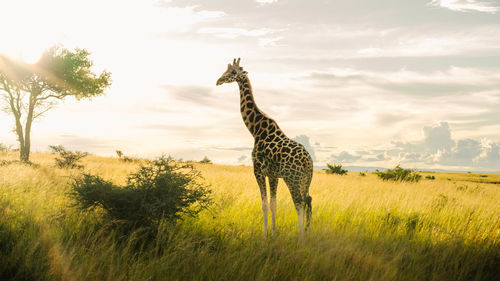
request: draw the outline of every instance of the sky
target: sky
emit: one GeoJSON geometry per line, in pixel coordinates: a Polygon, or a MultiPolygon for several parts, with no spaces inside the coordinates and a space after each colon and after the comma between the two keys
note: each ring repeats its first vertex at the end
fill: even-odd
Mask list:
{"type": "MultiPolygon", "coordinates": [[[[188,160],[201,160],[205,155],[216,163],[251,165],[252,137],[244,125],[239,112],[239,93],[236,83],[216,87],[215,83],[233,58],[241,57],[241,65],[248,72],[259,108],[276,120],[286,135],[304,144],[314,157],[316,167],[335,162],[350,166],[394,167],[399,164],[407,168],[488,171],[500,171],[500,1],[466,0],[305,1],[301,0],[112,1],[24,0],[8,1],[0,0],[2,34],[0,53],[34,63],[42,51],[56,43],[68,49],[84,48],[91,52],[95,72],[106,70],[112,73],[113,83],[104,96],[88,101],[66,100],[33,124],[32,145],[34,151],[48,151],[48,145],[60,144],[69,149],[110,156],[120,149],[127,155],[139,157],[154,157],[166,154],[188,160]]],[[[16,146],[13,117],[1,112],[0,117],[0,144],[16,146]]]]}

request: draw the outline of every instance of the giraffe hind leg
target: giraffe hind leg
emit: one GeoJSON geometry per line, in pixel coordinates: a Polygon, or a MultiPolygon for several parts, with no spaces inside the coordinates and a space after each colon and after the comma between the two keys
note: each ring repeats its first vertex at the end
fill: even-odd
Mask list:
{"type": "Polygon", "coordinates": [[[304,232],[304,228],[305,210],[305,205],[306,204],[302,203],[297,206],[298,227],[298,232],[299,236],[302,236],[304,232]]]}
{"type": "Polygon", "coordinates": [[[306,197],[305,216],[306,214],[306,230],[308,230],[312,221],[312,197],[308,195],[306,197]]]}
{"type": "Polygon", "coordinates": [[[298,220],[298,233],[301,237],[304,231],[304,225],[306,210],[306,199],[301,188],[301,185],[297,183],[293,179],[287,178],[285,178],[285,181],[288,187],[290,192],[296,209],[298,220]]]}
{"type": "Polygon", "coordinates": [[[277,205],[276,198],[277,188],[278,182],[278,178],[273,177],[269,177],[270,195],[270,206],[272,222],[272,233],[275,234],[276,232],[276,209],[277,205]]]}

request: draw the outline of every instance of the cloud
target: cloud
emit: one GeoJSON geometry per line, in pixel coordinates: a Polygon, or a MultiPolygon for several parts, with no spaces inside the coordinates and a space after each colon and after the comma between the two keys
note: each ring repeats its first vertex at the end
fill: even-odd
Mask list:
{"type": "Polygon", "coordinates": [[[210,147],[210,149],[217,150],[221,150],[238,151],[250,151],[254,148],[250,147],[210,147]]]}
{"type": "Polygon", "coordinates": [[[254,1],[260,4],[270,4],[278,2],[278,0],[256,0],[254,1]]]}
{"type": "Polygon", "coordinates": [[[179,100],[186,101],[192,103],[196,103],[204,105],[212,104],[215,97],[213,94],[213,88],[203,86],[193,85],[181,85],[183,86],[175,85],[162,85],[161,88],[166,90],[172,97],[179,100]]]}
{"type": "Polygon", "coordinates": [[[268,38],[259,38],[259,46],[264,47],[274,47],[279,46],[276,42],[283,39],[285,37],[281,36],[278,36],[280,37],[268,38]]]}
{"type": "Polygon", "coordinates": [[[404,69],[389,72],[360,70],[351,68],[335,68],[328,71],[307,71],[292,78],[297,81],[309,82],[313,86],[321,88],[332,88],[363,87],[372,88],[401,95],[416,96],[439,96],[462,95],[480,92],[493,91],[497,90],[500,86],[500,76],[497,71],[472,68],[454,67],[452,66],[445,70],[433,71],[412,71],[404,69]]]}
{"type": "Polygon", "coordinates": [[[500,142],[491,141],[484,138],[480,140],[469,138],[461,138],[457,139],[453,138],[451,127],[447,122],[441,122],[434,125],[426,126],[422,129],[423,139],[411,142],[393,141],[389,147],[382,149],[357,150],[353,153],[344,150],[336,154],[331,154],[329,161],[344,163],[352,163],[356,165],[371,165],[375,162],[379,165],[383,166],[400,164],[420,168],[432,167],[443,169],[497,171],[500,169],[500,142]]]}
{"type": "Polygon", "coordinates": [[[500,168],[500,143],[484,142],[486,143],[482,143],[482,148],[483,148],[479,157],[477,160],[478,165],[482,167],[494,167],[498,169],[500,168]]]}
{"type": "Polygon", "coordinates": [[[259,37],[271,34],[276,32],[279,30],[268,29],[270,28],[248,29],[241,28],[225,27],[205,27],[198,30],[198,33],[205,34],[210,34],[215,36],[215,37],[227,39],[234,39],[241,36],[250,37],[259,37]]]}
{"type": "Polygon", "coordinates": [[[409,114],[406,112],[401,112],[395,111],[390,113],[386,112],[375,113],[375,118],[376,122],[382,126],[387,126],[394,125],[401,122],[407,120],[413,116],[413,115],[409,114]]]}
{"type": "Polygon", "coordinates": [[[381,154],[378,154],[373,157],[364,158],[363,160],[365,161],[372,162],[383,161],[388,159],[386,158],[384,153],[379,153],[381,154]]]}
{"type": "Polygon", "coordinates": [[[378,48],[368,47],[370,48],[366,48],[358,50],[357,53],[361,55],[372,56],[380,54],[382,51],[382,49],[378,48]]]}
{"type": "Polygon", "coordinates": [[[299,135],[293,138],[292,139],[303,145],[309,153],[310,154],[313,161],[316,161],[315,151],[311,145],[309,137],[305,135],[299,135]]]}
{"type": "Polygon", "coordinates": [[[493,6],[490,1],[467,0],[432,0],[428,5],[441,7],[456,11],[464,12],[473,11],[488,13],[494,14],[500,10],[500,6],[493,6]]]}
{"type": "Polygon", "coordinates": [[[420,163],[420,165],[433,165],[450,166],[466,168],[483,168],[496,170],[500,168],[500,154],[499,150],[500,144],[486,140],[480,141],[469,138],[454,140],[451,134],[451,129],[448,123],[443,122],[434,126],[427,126],[423,128],[424,138],[422,141],[410,143],[395,142],[391,143],[398,149],[390,153],[396,152],[400,161],[404,163],[420,163]]]}
{"type": "Polygon", "coordinates": [[[240,163],[246,163],[249,157],[245,155],[241,155],[241,156],[237,158],[237,162],[240,163]]]}
{"type": "Polygon", "coordinates": [[[442,150],[449,151],[453,146],[454,148],[455,143],[452,139],[449,125],[445,122],[441,122],[438,126],[428,126],[423,128],[424,136],[424,147],[432,152],[436,152],[442,150]]]}
{"type": "Polygon", "coordinates": [[[359,156],[353,155],[346,151],[343,151],[336,155],[334,154],[331,155],[331,159],[333,162],[348,163],[352,163],[361,158],[361,156],[359,156]]]}

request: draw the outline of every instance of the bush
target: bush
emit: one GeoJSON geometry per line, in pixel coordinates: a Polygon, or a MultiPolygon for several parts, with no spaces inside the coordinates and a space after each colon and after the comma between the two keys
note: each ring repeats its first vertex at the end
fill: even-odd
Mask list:
{"type": "Polygon", "coordinates": [[[342,169],[342,165],[340,164],[337,165],[335,164],[332,165],[327,163],[326,166],[327,164],[328,169],[325,169],[327,174],[334,174],[345,175],[348,171],[344,169],[342,169]]]}
{"type": "Polygon", "coordinates": [[[212,161],[206,156],[200,161],[199,162],[199,163],[206,164],[212,164],[212,161]]]}
{"type": "Polygon", "coordinates": [[[428,175],[424,178],[426,179],[433,180],[435,180],[435,176],[433,175],[428,175]]]}
{"type": "Polygon", "coordinates": [[[387,171],[383,172],[377,170],[376,174],[383,180],[404,181],[413,182],[417,182],[421,179],[421,175],[417,173],[410,169],[404,169],[399,166],[401,165],[397,165],[394,169],[388,169],[387,171]]]}
{"type": "Polygon", "coordinates": [[[116,153],[119,159],[124,162],[134,162],[138,161],[138,159],[124,155],[122,151],[120,150],[116,150],[116,153]]]}
{"type": "Polygon", "coordinates": [[[56,145],[58,146],[51,145],[53,146],[49,146],[49,147],[53,153],[56,153],[60,156],[57,158],[55,158],[56,166],[60,168],[68,168],[75,169],[73,168],[82,169],[84,165],[81,165],[77,164],[78,161],[89,154],[88,152],[84,152],[76,151],[75,152],[67,150],[61,145],[56,145]]]}
{"type": "Polygon", "coordinates": [[[212,203],[211,192],[208,187],[200,182],[202,176],[192,165],[175,162],[171,157],[162,157],[156,160],[150,161],[140,167],[136,172],[129,175],[126,186],[118,186],[95,175],[85,174],[74,180],[70,196],[76,199],[78,207],[84,210],[91,210],[95,208],[102,208],[105,212],[108,219],[115,223],[126,226],[126,229],[157,227],[163,218],[174,223],[184,215],[193,217],[212,203]]]}
{"type": "Polygon", "coordinates": [[[8,147],[2,143],[0,143],[0,152],[6,152],[10,150],[9,147],[8,147]]]}

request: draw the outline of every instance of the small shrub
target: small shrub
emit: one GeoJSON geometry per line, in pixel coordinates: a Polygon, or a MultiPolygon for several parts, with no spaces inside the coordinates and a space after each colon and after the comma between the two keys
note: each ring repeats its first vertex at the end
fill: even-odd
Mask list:
{"type": "MultiPolygon", "coordinates": [[[[12,161],[5,160],[1,160],[0,163],[0,167],[5,166],[7,166],[15,163],[24,164],[18,160],[10,160],[12,161]]],[[[23,163],[26,164],[31,165],[35,167],[36,167],[36,165],[32,163],[23,163]]]]}
{"type": "Polygon", "coordinates": [[[424,178],[431,180],[435,180],[435,176],[433,175],[428,175],[424,178]]]}
{"type": "Polygon", "coordinates": [[[212,161],[206,156],[200,161],[199,162],[199,163],[206,164],[212,164],[212,161]]]}
{"type": "Polygon", "coordinates": [[[9,147],[8,147],[2,143],[0,143],[0,152],[5,152],[9,151],[9,147]]]}
{"type": "Polygon", "coordinates": [[[120,150],[116,150],[116,155],[117,153],[118,158],[122,158],[123,156],[123,152],[120,150]]]}
{"type": "Polygon", "coordinates": [[[57,153],[59,155],[58,158],[55,158],[56,166],[60,168],[81,169],[83,168],[83,165],[81,165],[77,164],[78,161],[84,157],[88,156],[88,152],[73,151],[67,150],[61,145],[56,145],[58,146],[51,145],[53,146],[49,146],[49,147],[53,153],[57,153]]]}
{"type": "Polygon", "coordinates": [[[383,180],[402,181],[414,182],[418,182],[421,178],[421,175],[415,172],[410,169],[404,169],[399,166],[401,165],[397,165],[394,169],[388,169],[387,171],[383,172],[377,170],[376,174],[383,180]]]}
{"type": "Polygon", "coordinates": [[[85,174],[74,180],[70,196],[76,199],[77,205],[81,210],[90,210],[98,207],[104,210],[108,219],[130,230],[139,227],[151,228],[159,225],[160,221],[164,218],[171,222],[181,219],[183,215],[190,216],[195,216],[212,203],[211,192],[208,187],[200,182],[202,176],[192,165],[175,162],[171,157],[162,157],[156,160],[150,161],[140,167],[136,172],[129,175],[126,186],[118,186],[95,175],[85,174]]]}
{"type": "Polygon", "coordinates": [[[122,151],[120,150],[116,150],[116,153],[119,159],[124,162],[137,162],[138,160],[138,159],[124,155],[122,151]]]}
{"type": "Polygon", "coordinates": [[[342,169],[342,165],[340,164],[337,165],[335,164],[332,165],[327,163],[326,166],[327,164],[328,169],[325,169],[327,174],[334,174],[345,175],[348,171],[344,169],[342,169]]]}
{"type": "Polygon", "coordinates": [[[366,173],[364,172],[360,172],[359,174],[360,176],[365,177],[366,175],[366,173]]]}

